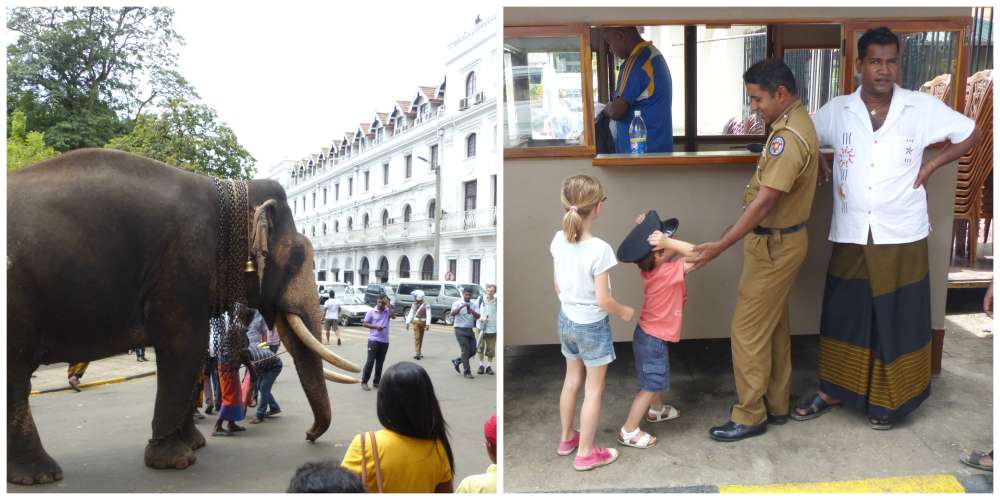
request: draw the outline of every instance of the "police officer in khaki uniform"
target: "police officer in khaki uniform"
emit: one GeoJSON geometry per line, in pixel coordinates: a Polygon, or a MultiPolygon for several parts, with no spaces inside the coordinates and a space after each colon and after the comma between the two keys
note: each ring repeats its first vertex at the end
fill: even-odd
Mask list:
{"type": "Polygon", "coordinates": [[[695,265],[692,270],[702,267],[745,236],[743,269],[739,284],[738,299],[731,325],[731,341],[734,372],[739,402],[732,407],[730,421],[710,430],[710,437],[720,441],[735,441],[764,433],[768,424],[784,424],[789,413],[789,384],[791,369],[788,311],[788,294],[806,256],[808,243],[805,225],[808,220],[815,191],[819,157],[817,136],[809,115],[796,94],[796,86],[792,72],[782,61],[757,62],[747,70],[743,77],[753,110],[760,113],[771,129],[757,166],[744,194],[744,211],[736,223],[728,229],[719,241],[701,244],[695,247],[696,256],[687,259],[695,265]]]}

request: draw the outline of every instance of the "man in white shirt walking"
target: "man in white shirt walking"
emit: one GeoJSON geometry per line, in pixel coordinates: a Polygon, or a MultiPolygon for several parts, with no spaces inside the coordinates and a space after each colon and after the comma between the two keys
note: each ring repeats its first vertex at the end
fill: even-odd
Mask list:
{"type": "Polygon", "coordinates": [[[835,148],[834,165],[820,176],[833,179],[834,203],[830,235],[833,247],[825,288],[820,331],[819,390],[791,412],[792,419],[808,421],[839,405],[846,405],[865,411],[872,429],[886,430],[918,407],[930,394],[931,362],[931,318],[927,236],[930,230],[925,184],[935,170],[960,157],[983,138],[974,122],[931,95],[906,90],[896,85],[899,74],[899,38],[886,27],[868,30],[858,41],[856,69],[861,76],[862,86],[852,94],[834,98],[818,111],[813,119],[821,145],[835,148]],[[938,154],[923,158],[926,146],[948,140],[938,154]]]}
{"type": "Polygon", "coordinates": [[[408,331],[412,325],[414,336],[414,345],[415,353],[413,357],[418,360],[422,359],[422,342],[425,331],[431,320],[430,308],[424,300],[424,292],[421,290],[415,290],[412,294],[414,301],[406,313],[405,322],[408,331]]]}

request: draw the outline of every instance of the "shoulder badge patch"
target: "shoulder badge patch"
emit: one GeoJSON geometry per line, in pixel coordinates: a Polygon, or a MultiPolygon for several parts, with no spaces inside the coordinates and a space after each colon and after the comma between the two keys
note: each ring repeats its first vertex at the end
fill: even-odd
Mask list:
{"type": "Polygon", "coordinates": [[[783,151],[785,143],[784,139],[779,136],[775,136],[771,141],[769,145],[768,151],[771,156],[779,156],[783,151]]]}

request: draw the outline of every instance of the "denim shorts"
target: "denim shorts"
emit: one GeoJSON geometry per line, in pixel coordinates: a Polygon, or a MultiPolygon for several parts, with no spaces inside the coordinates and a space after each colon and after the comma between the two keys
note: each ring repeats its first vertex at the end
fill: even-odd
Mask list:
{"type": "Polygon", "coordinates": [[[668,342],[664,340],[648,335],[637,325],[634,332],[633,341],[633,350],[639,389],[644,391],[655,392],[661,392],[669,389],[669,355],[668,342]]]}
{"type": "Polygon", "coordinates": [[[562,353],[566,358],[582,360],[586,367],[597,367],[609,364],[615,359],[613,343],[613,337],[608,317],[596,322],[587,324],[578,324],[570,320],[560,311],[558,330],[562,353]]]}

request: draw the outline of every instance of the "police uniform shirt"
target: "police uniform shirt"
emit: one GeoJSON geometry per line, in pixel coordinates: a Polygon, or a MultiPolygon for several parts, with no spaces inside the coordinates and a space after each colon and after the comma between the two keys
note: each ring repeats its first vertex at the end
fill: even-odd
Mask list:
{"type": "Polygon", "coordinates": [[[647,40],[636,45],[627,60],[620,66],[615,96],[623,98],[630,106],[627,116],[614,122],[616,129],[615,140],[617,153],[626,154],[630,152],[629,137],[629,127],[634,117],[634,110],[640,111],[647,130],[646,152],[673,152],[672,106],[672,81],[668,67],[662,54],[647,40]]]}
{"type": "Polygon", "coordinates": [[[877,131],[873,131],[869,112],[860,95],[861,87],[851,95],[835,97],[816,113],[814,120],[820,143],[836,150],[832,168],[834,204],[829,240],[842,243],[866,244],[869,231],[875,244],[900,244],[926,239],[930,228],[926,201],[927,195],[923,187],[912,188],[921,167],[924,150],[928,145],[948,139],[952,144],[968,139],[975,127],[974,122],[933,96],[895,87],[885,122],[877,131]]]}
{"type": "Polygon", "coordinates": [[[767,228],[784,228],[807,222],[811,210],[818,167],[818,149],[815,129],[801,101],[796,99],[771,126],[772,131],[763,150],[756,170],[747,188],[744,199],[744,209],[754,199],[763,185],[783,192],[760,226],[767,228]]]}

